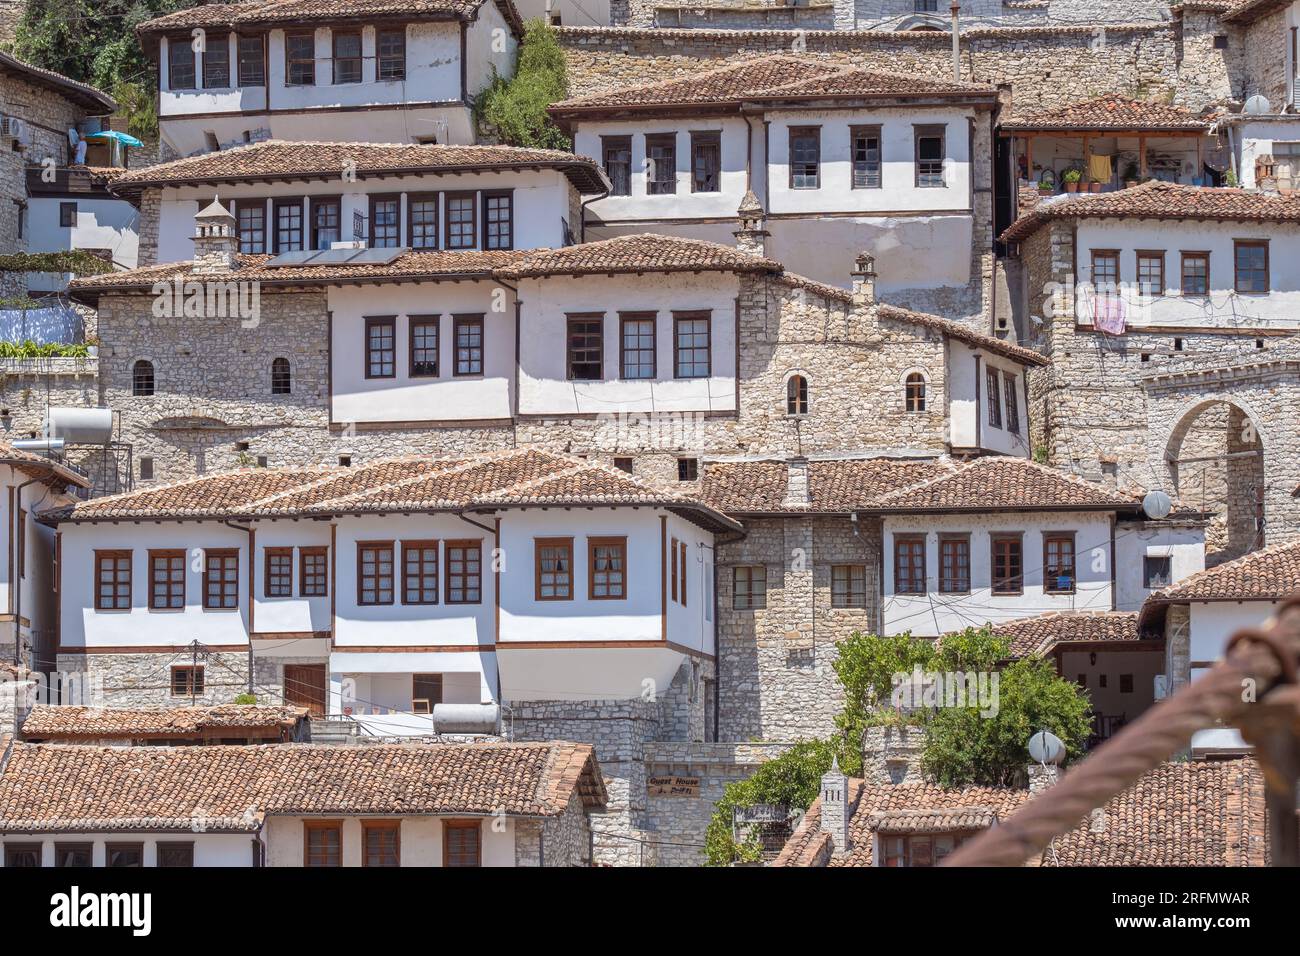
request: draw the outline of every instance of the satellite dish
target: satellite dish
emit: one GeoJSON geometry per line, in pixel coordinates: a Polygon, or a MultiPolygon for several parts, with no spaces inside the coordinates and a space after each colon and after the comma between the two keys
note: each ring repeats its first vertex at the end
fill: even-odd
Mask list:
{"type": "Polygon", "coordinates": [[[1164,491],[1157,489],[1148,492],[1143,499],[1142,506],[1145,513],[1150,519],[1159,520],[1168,516],[1172,509],[1172,499],[1164,491]]]}
{"type": "Polygon", "coordinates": [[[1261,115],[1273,113],[1269,100],[1265,97],[1257,94],[1248,98],[1244,105],[1244,111],[1249,114],[1256,115],[1261,115]]]}
{"type": "Polygon", "coordinates": [[[1031,759],[1040,764],[1049,764],[1058,765],[1065,759],[1066,749],[1062,741],[1052,733],[1044,730],[1036,733],[1029,739],[1028,750],[1031,759]]]}

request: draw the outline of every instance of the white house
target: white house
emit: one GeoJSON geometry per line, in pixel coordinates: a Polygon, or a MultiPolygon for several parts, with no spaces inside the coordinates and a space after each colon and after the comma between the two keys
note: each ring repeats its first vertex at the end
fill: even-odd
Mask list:
{"type": "Polygon", "coordinates": [[[7,546],[0,548],[0,660],[33,670],[46,670],[53,647],[52,639],[58,613],[52,591],[51,570],[56,559],[54,535],[36,519],[40,511],[73,503],[77,492],[90,486],[86,477],[56,461],[14,448],[0,441],[0,521],[7,546]]]}
{"type": "Polygon", "coordinates": [[[48,516],[59,537],[60,663],[108,675],[105,697],[119,703],[210,703],[246,691],[354,719],[369,733],[387,736],[433,733],[436,704],[500,705],[523,700],[638,699],[649,685],[666,689],[685,658],[714,656],[713,567],[714,534],[740,528],[734,521],[682,494],[655,490],[616,470],[565,456],[522,450],[453,459],[406,459],[338,469],[309,468],[244,470],[90,501],[48,516]]]}
{"type": "MultiPolygon", "coordinates": [[[[1059,197],[1042,202],[1005,231],[1003,239],[1014,246],[1053,220],[1075,221],[1075,288],[1043,289],[1049,307],[1055,296],[1073,296],[1080,325],[1108,330],[1270,332],[1300,329],[1300,273],[1291,267],[1300,255],[1300,198],[1234,188],[1199,187],[1154,181],[1117,192],[1059,197]]],[[[1038,296],[1037,276],[1030,274],[1031,295],[1038,296]]]]}
{"type": "Polygon", "coordinates": [[[491,146],[392,145],[340,142],[289,142],[271,141],[130,171],[115,179],[113,192],[142,206],[141,266],[193,258],[194,215],[217,195],[235,216],[240,253],[252,255],[329,250],[336,243],[417,250],[494,251],[561,246],[581,238],[578,209],[583,196],[599,195],[607,188],[603,175],[594,162],[560,151],[491,146]]]}
{"type": "Polygon", "coordinates": [[[592,746],[562,742],[524,743],[481,742],[472,744],[376,745],[348,747],[285,743],[256,746],[122,747],[13,743],[0,757],[0,834],[4,867],[128,867],[583,866],[591,863],[589,814],[607,805],[605,786],[592,746]],[[48,786],[50,781],[94,780],[94,786],[48,786]]]}
{"type": "MultiPolygon", "coordinates": [[[[26,251],[33,253],[50,253],[80,250],[94,253],[119,270],[138,266],[139,211],[130,201],[111,195],[108,185],[125,170],[120,168],[72,166],[52,170],[53,178],[47,182],[44,168],[29,168],[27,176],[28,196],[25,233],[26,251]]],[[[45,274],[31,274],[28,289],[35,292],[62,292],[67,282],[60,277],[45,274]]]]}
{"type": "Polygon", "coordinates": [[[977,459],[948,473],[884,495],[872,510],[882,515],[885,559],[882,616],[884,632],[934,636],[987,623],[999,624],[1048,612],[1137,610],[1132,598],[1178,571],[1186,574],[1203,568],[1203,543],[1194,522],[1170,519],[1168,533],[1151,530],[1154,523],[1141,520],[1139,501],[1024,459],[994,456],[977,459]]]}
{"type": "Polygon", "coordinates": [[[832,284],[843,285],[856,255],[864,251],[875,257],[885,277],[881,292],[966,286],[971,280],[972,249],[980,246],[976,193],[987,185],[977,182],[975,158],[987,145],[996,92],[991,87],[859,70],[792,56],[769,56],[673,79],[567,100],[552,106],[551,114],[574,134],[575,152],[599,158],[613,185],[609,196],[587,206],[587,223],[594,238],[649,231],[720,241],[731,231],[732,215],[747,191],[752,191],[768,218],[768,253],[797,272],[832,284]]]}
{"type": "Polygon", "coordinates": [[[315,140],[325,128],[333,139],[360,142],[464,144],[476,142],[471,102],[497,75],[512,76],[523,23],[510,0],[423,0],[418,4],[352,2],[333,3],[327,12],[304,3],[271,5],[253,2],[209,4],[161,16],[142,24],[137,31],[146,51],[158,61],[160,134],[167,147],[182,156],[268,139],[315,140]]]}

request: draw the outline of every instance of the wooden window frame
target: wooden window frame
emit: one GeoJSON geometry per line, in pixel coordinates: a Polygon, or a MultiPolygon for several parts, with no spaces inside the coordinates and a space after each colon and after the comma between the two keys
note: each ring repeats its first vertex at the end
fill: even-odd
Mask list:
{"type": "Polygon", "coordinates": [[[767,577],[766,573],[767,569],[765,564],[733,565],[732,586],[732,610],[766,610],[767,577]],[[761,579],[762,592],[760,601],[755,602],[755,582],[761,579]],[[743,593],[740,587],[741,572],[745,572],[746,586],[743,593]],[[746,595],[745,603],[740,603],[740,597],[742,593],[746,595]],[[756,576],[755,572],[762,572],[756,576]]]}
{"type": "Polygon", "coordinates": [[[303,820],[303,867],[324,868],[342,867],[344,851],[343,842],[343,821],[336,819],[328,820],[303,820]],[[337,847],[337,863],[327,863],[312,865],[311,860],[311,835],[312,831],[334,831],[338,834],[337,847]]]}
{"type": "Polygon", "coordinates": [[[59,224],[60,228],[74,228],[76,225],[76,220],[78,209],[78,204],[76,200],[70,201],[61,201],[59,204],[59,224]]]}
{"type": "Polygon", "coordinates": [[[449,830],[474,830],[476,834],[476,861],[473,866],[482,868],[482,832],[481,821],[475,819],[471,820],[459,819],[443,819],[443,848],[442,863],[444,867],[450,867],[449,830]]]}
{"type": "Polygon", "coordinates": [[[273,246],[272,227],[268,218],[266,197],[259,198],[252,197],[244,199],[232,200],[232,212],[235,218],[236,238],[241,254],[263,254],[269,252],[273,246]],[[249,248],[245,248],[245,234],[242,217],[245,211],[259,211],[261,215],[261,240],[260,248],[248,239],[249,248]]]}
{"type": "Polygon", "coordinates": [[[865,564],[859,563],[839,563],[831,565],[831,607],[838,609],[865,609],[867,605],[867,569],[865,564]],[[853,574],[855,570],[861,572],[861,582],[860,601],[855,602],[856,593],[853,587],[853,574]],[[836,572],[844,572],[846,584],[837,603],[836,578],[836,572]]]}
{"type": "Polygon", "coordinates": [[[671,600],[678,603],[678,539],[672,537],[669,542],[670,562],[671,600]]]}
{"type": "MultiPolygon", "coordinates": [[[[619,313],[619,380],[636,381],[653,381],[657,379],[657,313],[650,311],[630,311],[619,313]],[[650,324],[650,376],[639,376],[635,378],[627,378],[627,367],[626,328],[629,323],[646,323],[650,324]]],[[[641,352],[645,350],[639,347],[634,351],[641,352]]]]}
{"type": "Polygon", "coordinates": [[[408,377],[413,378],[439,378],[441,369],[441,339],[440,330],[441,314],[408,314],[408,377]],[[434,343],[432,350],[434,354],[432,372],[416,370],[416,328],[426,328],[432,326],[434,343]]]}
{"type": "Polygon", "coordinates": [[[200,697],[206,693],[206,676],[204,664],[182,664],[171,666],[169,672],[169,696],[173,698],[200,697]],[[178,691],[178,677],[183,674],[187,674],[180,689],[178,691]]]}
{"type": "MultiPolygon", "coordinates": [[[[712,378],[712,310],[673,310],[673,365],[674,379],[687,380],[712,378]],[[704,374],[681,375],[681,323],[703,321],[705,328],[705,346],[706,368],[704,374]]],[[[692,352],[696,347],[692,346],[692,352]]]]}
{"type": "Polygon", "coordinates": [[[1173,566],[1172,555],[1148,555],[1143,555],[1143,588],[1149,590],[1154,590],[1170,586],[1173,582],[1173,566]],[[1168,580],[1163,583],[1151,584],[1153,562],[1167,562],[1168,572],[1166,576],[1168,580]]]}
{"type": "Polygon", "coordinates": [[[368,246],[372,248],[396,248],[402,246],[402,193],[379,193],[368,195],[368,246]],[[376,208],[379,203],[394,203],[396,210],[396,221],[392,228],[391,245],[379,246],[380,237],[377,233],[377,221],[376,208]]]}
{"type": "Polygon", "coordinates": [[[1211,255],[1209,251],[1187,250],[1180,250],[1180,295],[1184,297],[1199,298],[1208,298],[1211,291],[1211,255]],[[1186,268],[1189,260],[1199,260],[1205,263],[1205,292],[1188,292],[1186,288],[1187,273],[1186,268]]]}
{"type": "Polygon", "coordinates": [[[688,603],[688,575],[687,571],[688,559],[688,546],[687,542],[679,540],[678,545],[680,554],[679,567],[680,580],[679,593],[679,599],[682,607],[686,607],[688,603]]]}
{"type": "MultiPolygon", "coordinates": [[[[185,610],[187,597],[187,557],[184,549],[151,549],[147,553],[148,583],[147,607],[150,612],[176,612],[185,610]],[[180,606],[174,607],[169,604],[161,605],[155,604],[155,561],[160,559],[170,561],[177,558],[181,559],[180,606]]],[[[173,597],[172,590],[171,569],[167,568],[167,594],[168,602],[173,597]]]]}
{"type": "Polygon", "coordinates": [[[364,818],[360,821],[362,832],[362,849],[361,858],[363,867],[370,867],[369,858],[369,840],[371,831],[394,830],[394,867],[401,867],[401,819],[374,819],[364,818]]]}
{"type": "MultiPolygon", "coordinates": [[[[626,536],[607,536],[591,536],[587,538],[588,548],[588,599],[593,601],[626,600],[629,588],[629,555],[626,536]],[[621,594],[596,595],[596,551],[597,547],[616,547],[620,548],[621,574],[621,594]]],[[[607,592],[609,587],[607,580],[606,585],[607,592]]]]}
{"type": "Polygon", "coordinates": [[[452,319],[452,377],[468,378],[479,377],[485,375],[486,353],[486,327],[485,314],[453,314],[452,319]],[[459,344],[459,333],[462,328],[475,325],[479,328],[479,350],[478,371],[460,372],[458,354],[459,344]]]}
{"type": "MultiPolygon", "coordinates": [[[[948,184],[943,172],[946,157],[947,127],[942,124],[914,124],[913,129],[914,153],[914,188],[947,188],[948,184]],[[940,170],[938,183],[923,183],[921,167],[923,161],[920,156],[920,145],[922,138],[938,137],[940,144],[940,170]]],[[[931,159],[923,162],[933,162],[931,159]]]]}
{"type": "Polygon", "coordinates": [[[582,312],[580,313],[566,313],[565,359],[567,380],[573,382],[596,382],[603,381],[605,377],[604,348],[605,343],[604,336],[605,314],[598,312],[582,312]],[[598,342],[596,347],[597,355],[597,368],[595,377],[575,378],[574,343],[575,325],[595,323],[598,342]]]}
{"type": "Polygon", "coordinates": [[[610,135],[601,137],[601,166],[611,182],[610,196],[630,196],[632,192],[633,158],[632,141],[632,135],[610,135]],[[609,152],[626,148],[627,156],[626,191],[618,191],[616,182],[609,172],[609,152]]]}
{"type": "MultiPolygon", "coordinates": [[[[892,544],[894,573],[893,586],[894,594],[914,596],[928,594],[928,541],[926,535],[915,533],[894,533],[892,544]],[[904,591],[901,586],[900,568],[904,566],[900,556],[904,547],[920,543],[920,581],[912,581],[912,586],[904,591]]],[[[912,566],[908,561],[908,567],[912,566]]]]}
{"type": "Polygon", "coordinates": [[[264,547],[263,552],[263,598],[269,599],[292,598],[294,593],[294,547],[264,547]],[[272,582],[272,558],[287,558],[288,564],[288,583],[287,590],[282,594],[272,594],[271,590],[272,582]]]}
{"type": "MultiPolygon", "coordinates": [[[[215,549],[205,549],[203,555],[202,590],[202,606],[204,611],[238,612],[240,608],[240,596],[241,590],[239,586],[240,569],[239,548],[217,548],[215,549]],[[235,603],[232,607],[223,604],[215,606],[209,603],[210,599],[209,589],[210,577],[210,570],[209,561],[214,558],[223,559],[234,558],[235,564],[235,603]]],[[[224,582],[222,582],[222,593],[224,598],[224,582]]]]}
{"type": "Polygon", "coordinates": [[[1114,270],[1113,287],[1106,290],[1110,294],[1116,293],[1122,280],[1122,255],[1119,249],[1090,249],[1090,279],[1094,290],[1099,290],[1100,286],[1097,279],[1098,265],[1099,260],[1109,260],[1114,262],[1114,270]]]}
{"type": "Polygon", "coordinates": [[[205,35],[204,50],[201,59],[202,65],[201,69],[202,89],[207,90],[226,90],[233,89],[232,80],[232,64],[229,51],[230,39],[230,33],[219,35],[205,35]],[[219,83],[209,84],[208,71],[208,51],[214,48],[219,49],[224,48],[226,60],[223,81],[219,83]]]}
{"type": "Polygon", "coordinates": [[[193,868],[195,864],[195,843],[191,841],[160,841],[155,844],[155,868],[181,868],[183,867],[169,867],[162,862],[164,849],[169,850],[186,849],[189,854],[189,864],[183,868],[193,868]]]}
{"type": "Polygon", "coordinates": [[[304,209],[304,197],[273,197],[271,204],[270,236],[268,241],[272,247],[267,250],[277,254],[289,251],[307,250],[310,237],[310,216],[304,209]],[[299,235],[299,244],[296,249],[284,248],[281,243],[281,231],[279,227],[279,211],[286,208],[296,208],[299,216],[299,225],[297,231],[299,235]]]}
{"type": "Polygon", "coordinates": [[[405,24],[394,28],[376,28],[375,37],[376,82],[402,82],[406,80],[407,74],[407,34],[405,24]],[[398,59],[394,54],[382,54],[382,40],[385,34],[394,35],[401,37],[400,72],[388,76],[384,75],[385,60],[392,61],[398,59]]]}
{"type": "Polygon", "coordinates": [[[1077,581],[1078,559],[1076,547],[1077,534],[1073,531],[1045,531],[1042,536],[1043,554],[1043,593],[1059,595],[1077,593],[1077,581]],[[1069,541],[1071,560],[1070,577],[1072,585],[1068,588],[1060,588],[1053,585],[1049,587],[1049,561],[1048,557],[1049,547],[1051,542],[1069,541]]]}
{"type": "Polygon", "coordinates": [[[11,854],[24,853],[35,853],[36,868],[43,868],[44,863],[43,850],[43,842],[37,841],[25,840],[23,841],[5,841],[3,845],[3,861],[5,869],[18,869],[27,867],[17,867],[10,862],[11,854]]]}
{"type": "Polygon", "coordinates": [[[480,236],[479,205],[477,193],[473,190],[465,191],[445,191],[442,200],[442,231],[441,238],[442,248],[449,250],[472,250],[481,248],[480,236]],[[452,232],[450,228],[452,203],[460,200],[468,200],[471,213],[471,242],[467,245],[452,245],[452,232]]]}
{"type": "Polygon", "coordinates": [[[266,47],[263,35],[237,35],[235,75],[238,88],[260,88],[266,86],[266,47]],[[246,60],[244,53],[245,41],[250,41],[249,46],[256,46],[257,52],[257,57],[247,59],[250,64],[257,63],[258,69],[255,76],[251,69],[246,79],[244,67],[246,60]]]}
{"type": "Polygon", "coordinates": [[[331,85],[356,85],[364,82],[364,65],[365,61],[363,32],[359,29],[341,29],[333,28],[331,32],[331,85]],[[356,37],[358,52],[357,57],[339,57],[339,40],[345,37],[356,37]],[[338,66],[341,60],[351,63],[355,60],[356,66],[356,79],[340,80],[338,66]]]}
{"type": "MultiPolygon", "coordinates": [[[[482,603],[484,577],[483,568],[483,552],[482,539],[449,539],[443,542],[443,562],[441,571],[444,582],[444,603],[448,605],[470,605],[482,603]],[[476,576],[478,580],[478,600],[465,599],[455,600],[452,596],[452,577],[450,552],[454,549],[468,549],[478,552],[478,570],[476,576]]],[[[468,593],[471,589],[467,586],[469,575],[465,574],[466,582],[462,590],[468,593]]]]}
{"type": "Polygon", "coordinates": [[[850,125],[849,134],[850,158],[849,166],[851,190],[870,189],[883,189],[883,136],[881,124],[850,125]],[[858,184],[856,150],[857,138],[875,136],[877,143],[876,149],[877,153],[875,176],[875,183],[858,184]]]}
{"type": "Polygon", "coordinates": [[[390,606],[396,604],[396,596],[399,579],[397,564],[398,552],[395,541],[391,540],[369,540],[356,542],[356,603],[358,607],[367,607],[390,606]],[[374,601],[363,600],[366,576],[362,572],[363,562],[362,553],[366,550],[376,550],[376,568],[374,576],[375,584],[372,590],[376,593],[374,601]],[[379,572],[380,551],[388,550],[390,567],[389,600],[381,600],[382,590],[380,580],[382,576],[379,572]]]}
{"type": "Polygon", "coordinates": [[[442,236],[442,219],[440,193],[436,192],[418,192],[406,194],[406,210],[407,226],[406,233],[407,241],[406,245],[414,250],[435,250],[441,248],[442,236]],[[416,245],[414,209],[417,203],[431,203],[433,207],[432,225],[433,231],[432,244],[416,245]]]}
{"type": "Polygon", "coordinates": [[[911,371],[904,377],[904,411],[908,414],[923,414],[927,411],[928,397],[928,380],[924,373],[917,371],[911,371]]]}
{"type": "Polygon", "coordinates": [[[92,868],[94,863],[94,842],[80,841],[60,841],[54,843],[54,868],[92,868]],[[64,855],[71,852],[82,852],[86,854],[87,860],[85,867],[75,866],[64,866],[60,862],[64,855]]]}
{"type": "Polygon", "coordinates": [[[412,684],[412,712],[419,714],[432,714],[434,706],[443,702],[445,687],[442,673],[428,672],[420,672],[411,674],[412,684]],[[416,696],[415,686],[417,681],[423,679],[427,682],[431,678],[437,678],[438,691],[437,700],[416,696]],[[425,701],[428,705],[428,710],[422,710],[416,704],[421,701],[425,701]]]}
{"type": "Polygon", "coordinates": [[[167,91],[196,91],[202,88],[200,84],[201,76],[201,64],[199,54],[192,48],[192,37],[188,35],[168,35],[167,67],[168,75],[167,91]],[[189,85],[177,86],[175,82],[173,53],[178,47],[188,51],[193,73],[193,80],[189,85]]]}
{"type": "Polygon", "coordinates": [[[1024,560],[1023,532],[998,532],[990,534],[990,594],[996,597],[1023,596],[1025,571],[1024,560]],[[1014,590],[1006,587],[999,588],[999,579],[997,573],[998,545],[1014,543],[1018,547],[1020,572],[1016,576],[1016,586],[1014,590]]]}
{"type": "Polygon", "coordinates": [[[801,125],[788,127],[788,190],[816,190],[821,188],[821,125],[801,125]],[[795,185],[795,178],[795,140],[804,135],[812,135],[816,144],[816,156],[815,163],[816,169],[814,185],[795,185]]]}
{"type": "Polygon", "coordinates": [[[105,868],[135,868],[133,867],[114,867],[111,861],[114,852],[126,850],[137,852],[140,863],[139,869],[144,867],[144,842],[128,841],[113,841],[105,843],[105,868]]]}
{"type": "Polygon", "coordinates": [[[513,227],[514,217],[513,189],[503,190],[486,190],[481,193],[481,212],[482,235],[481,242],[483,250],[498,251],[514,250],[514,231],[513,227]],[[491,244],[489,229],[489,201],[495,199],[505,199],[508,207],[508,216],[506,220],[506,236],[504,245],[499,244],[495,245],[491,244]]]}
{"type": "Polygon", "coordinates": [[[572,601],[576,595],[576,568],[574,560],[573,537],[552,537],[534,537],[535,600],[539,602],[572,601]],[[542,548],[561,548],[567,550],[569,583],[567,595],[543,596],[542,591],[542,548]]]}
{"type": "MultiPolygon", "coordinates": [[[[941,594],[971,594],[972,565],[971,538],[970,533],[949,533],[945,532],[938,535],[938,571],[937,592],[941,594]],[[962,583],[960,578],[945,578],[944,568],[945,545],[964,545],[965,563],[964,588],[948,587],[951,583],[962,583]]],[[[956,566],[956,559],[959,553],[954,555],[954,566],[956,566]]]]}
{"type": "Polygon", "coordinates": [[[788,377],[786,381],[786,417],[806,417],[809,413],[810,404],[808,379],[804,374],[796,373],[788,377]]]}
{"type": "Polygon", "coordinates": [[[721,131],[692,131],[689,133],[691,164],[690,174],[691,180],[691,193],[715,194],[722,192],[722,174],[723,170],[722,157],[721,131]],[[716,171],[717,187],[713,189],[704,189],[698,188],[699,182],[697,175],[697,148],[711,145],[716,147],[717,167],[716,171]]]}
{"type": "Polygon", "coordinates": [[[403,539],[401,543],[401,586],[402,604],[409,606],[426,606],[439,604],[442,564],[440,541],[436,539],[403,539]],[[417,551],[422,552],[430,549],[434,551],[434,566],[433,575],[434,579],[432,600],[419,599],[414,601],[408,600],[411,578],[417,576],[421,579],[417,590],[422,594],[428,589],[424,587],[425,570],[423,557],[419,557],[420,567],[417,575],[410,575],[407,557],[409,552],[417,551]]]}
{"type": "Polygon", "coordinates": [[[1135,280],[1137,284],[1139,294],[1154,296],[1163,296],[1166,289],[1165,250],[1139,249],[1135,251],[1135,280]],[[1158,278],[1155,289],[1150,291],[1143,285],[1142,268],[1144,260],[1155,260],[1158,264],[1158,278]]]}
{"type": "Polygon", "coordinates": [[[133,600],[133,552],[129,549],[95,549],[94,554],[94,608],[97,613],[128,613],[132,610],[133,600]],[[115,561],[126,557],[125,582],[119,576],[120,569],[114,566],[113,581],[114,591],[113,606],[105,607],[101,602],[101,563],[108,559],[115,561]],[[117,588],[124,583],[127,587],[127,603],[125,607],[117,607],[117,588]]]}
{"type": "Polygon", "coordinates": [[[329,551],[328,546],[303,546],[298,549],[299,556],[298,565],[298,596],[303,597],[326,597],[329,593],[329,551]],[[321,585],[319,590],[307,590],[307,582],[309,575],[307,564],[309,558],[319,557],[323,563],[323,569],[320,573],[321,585]]]}
{"type": "Polygon", "coordinates": [[[285,87],[313,86],[317,85],[315,46],[315,31],[308,31],[295,30],[285,32],[283,41],[284,59],[284,83],[285,87]],[[312,54],[310,61],[300,58],[296,59],[290,54],[291,42],[296,39],[305,39],[310,41],[312,54]],[[293,72],[293,63],[310,62],[310,82],[296,82],[291,79],[293,72]]]}
{"type": "Polygon", "coordinates": [[[1003,430],[1003,421],[1000,370],[991,365],[986,365],[985,376],[987,423],[990,428],[1003,430]]]}
{"type": "Polygon", "coordinates": [[[1233,239],[1233,261],[1234,291],[1239,295],[1248,295],[1252,296],[1269,295],[1271,287],[1270,242],[1266,239],[1233,239]],[[1239,251],[1245,248],[1261,248],[1263,252],[1264,289],[1262,291],[1252,290],[1246,291],[1241,289],[1241,271],[1239,259],[1239,251]]]}
{"type": "MultiPolygon", "coordinates": [[[[677,132],[645,133],[645,155],[647,164],[645,182],[647,196],[677,195],[677,132]],[[670,174],[666,181],[657,177],[652,179],[650,175],[649,163],[652,162],[651,151],[654,147],[662,148],[666,145],[671,149],[672,163],[670,174]]],[[[662,173],[657,162],[653,170],[657,174],[662,173]]]]}
{"type": "Polygon", "coordinates": [[[1003,409],[1005,429],[1013,436],[1020,435],[1020,414],[1019,393],[1017,385],[1018,376],[1004,369],[1001,373],[1001,378],[1003,393],[1003,409]]]}
{"type": "Polygon", "coordinates": [[[132,363],[132,397],[153,397],[157,391],[157,372],[154,363],[150,360],[141,358],[132,363]],[[148,372],[148,385],[146,389],[142,383],[142,378],[140,374],[143,366],[148,372]]]}
{"type": "Polygon", "coordinates": [[[320,246],[319,241],[317,217],[318,210],[328,206],[337,206],[337,227],[338,237],[334,241],[344,241],[344,223],[342,199],[342,195],[326,195],[324,196],[310,196],[308,204],[309,210],[307,236],[309,243],[305,248],[318,251],[327,251],[331,245],[320,246]]]}
{"type": "Polygon", "coordinates": [[[364,375],[365,379],[391,379],[396,377],[397,341],[396,315],[372,316],[363,317],[364,332],[363,349],[364,375]],[[388,326],[392,343],[391,372],[387,373],[372,373],[372,363],[371,332],[372,328],[388,326]]]}

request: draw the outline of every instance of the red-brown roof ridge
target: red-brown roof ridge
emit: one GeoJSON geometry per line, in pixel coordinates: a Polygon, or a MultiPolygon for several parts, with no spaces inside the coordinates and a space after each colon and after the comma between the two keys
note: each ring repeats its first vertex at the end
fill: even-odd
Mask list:
{"type": "Polygon", "coordinates": [[[1133,498],[1108,491],[1101,486],[1074,475],[1019,457],[998,455],[978,457],[947,474],[935,476],[885,495],[871,511],[909,513],[920,511],[983,511],[993,508],[1012,510],[1133,510],[1138,506],[1133,498]]]}
{"type": "Polygon", "coordinates": [[[1180,106],[1165,102],[1136,99],[1113,93],[1103,95],[1050,110],[1013,116],[999,124],[1003,130],[1143,130],[1208,130],[1209,124],[1206,118],[1180,106]]]}

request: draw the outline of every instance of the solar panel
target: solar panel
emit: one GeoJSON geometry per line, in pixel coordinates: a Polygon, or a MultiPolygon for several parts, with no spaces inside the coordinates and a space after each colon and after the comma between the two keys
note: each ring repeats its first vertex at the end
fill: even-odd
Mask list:
{"type": "Polygon", "coordinates": [[[318,253],[311,261],[310,265],[334,265],[347,263],[365,251],[360,249],[352,248],[333,248],[318,253]]]}
{"type": "Polygon", "coordinates": [[[349,264],[388,265],[396,259],[410,251],[404,247],[393,247],[391,248],[369,248],[361,251],[359,255],[349,260],[349,264]]]}
{"type": "Polygon", "coordinates": [[[318,250],[297,250],[278,254],[275,258],[266,263],[265,268],[278,268],[304,265],[320,254],[318,250]]]}

